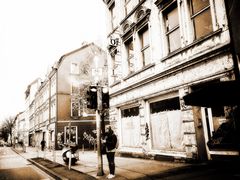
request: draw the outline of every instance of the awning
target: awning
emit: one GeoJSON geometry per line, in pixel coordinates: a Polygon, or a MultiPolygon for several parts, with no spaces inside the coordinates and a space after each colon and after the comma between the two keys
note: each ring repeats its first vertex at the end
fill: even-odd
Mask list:
{"type": "Polygon", "coordinates": [[[184,100],[186,105],[209,107],[218,105],[225,106],[230,105],[228,106],[235,105],[239,105],[240,103],[240,81],[221,81],[219,82],[215,82],[201,88],[183,97],[184,100]]]}

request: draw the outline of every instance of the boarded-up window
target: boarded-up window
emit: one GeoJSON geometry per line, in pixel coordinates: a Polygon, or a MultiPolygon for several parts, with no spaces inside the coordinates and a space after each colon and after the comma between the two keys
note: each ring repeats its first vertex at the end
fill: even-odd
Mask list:
{"type": "Polygon", "coordinates": [[[134,107],[134,108],[125,109],[121,111],[122,120],[121,118],[122,124],[122,140],[123,146],[128,147],[139,147],[140,145],[140,122],[139,113],[139,109],[138,107],[134,107]]]}
{"type": "Polygon", "coordinates": [[[178,97],[161,101],[150,103],[150,116],[151,128],[152,144],[152,148],[156,150],[183,150],[183,133],[181,115],[179,99],[178,97]]]}

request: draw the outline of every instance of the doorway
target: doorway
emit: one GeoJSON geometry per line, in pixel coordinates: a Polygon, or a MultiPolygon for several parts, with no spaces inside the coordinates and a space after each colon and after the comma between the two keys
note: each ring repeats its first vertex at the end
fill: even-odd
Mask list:
{"type": "Polygon", "coordinates": [[[222,142],[216,142],[216,147],[214,148],[208,148],[210,147],[208,143],[213,138],[214,134],[216,135],[217,130],[222,126],[220,125],[226,124],[227,120],[225,116],[225,110],[223,106],[217,106],[215,107],[208,108],[206,107],[201,107],[201,109],[203,128],[205,141],[205,145],[207,153],[208,160],[210,160],[214,157],[212,156],[231,155],[239,155],[238,151],[237,151],[230,149],[225,149],[221,147],[221,146],[225,145],[220,143],[222,142]]]}

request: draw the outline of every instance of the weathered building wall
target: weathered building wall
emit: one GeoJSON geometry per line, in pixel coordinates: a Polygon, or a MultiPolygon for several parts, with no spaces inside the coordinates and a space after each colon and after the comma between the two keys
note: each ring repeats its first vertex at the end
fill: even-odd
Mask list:
{"type": "Polygon", "coordinates": [[[185,106],[182,97],[191,91],[191,86],[200,83],[212,80],[221,79],[230,79],[233,72],[233,63],[229,44],[230,40],[224,4],[223,0],[217,2],[210,0],[208,8],[211,15],[211,32],[196,40],[196,32],[193,26],[190,9],[190,1],[185,0],[181,1],[161,1],[155,0],[143,1],[129,1],[125,3],[116,0],[106,1],[109,12],[109,20],[113,22],[109,28],[109,53],[108,60],[109,64],[110,100],[110,120],[117,132],[120,142],[120,152],[154,155],[163,155],[177,157],[191,158],[196,159],[202,148],[198,143],[204,143],[201,138],[202,133],[201,124],[194,114],[196,112],[189,106],[185,106]],[[166,16],[172,9],[168,7],[178,8],[179,27],[180,37],[180,44],[179,48],[169,53],[169,43],[167,38],[170,34],[166,34],[166,16]],[[141,44],[141,32],[147,29],[149,35],[150,61],[146,66],[143,63],[141,44]],[[114,14],[114,19],[110,12],[116,11],[120,12],[114,14]],[[128,42],[132,42],[133,46],[129,46],[128,42]],[[113,44],[111,40],[118,40],[113,44]]]}

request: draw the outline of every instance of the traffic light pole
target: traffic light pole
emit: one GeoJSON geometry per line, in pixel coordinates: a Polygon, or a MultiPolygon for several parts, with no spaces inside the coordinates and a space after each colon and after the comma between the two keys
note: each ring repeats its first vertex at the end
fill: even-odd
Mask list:
{"type": "Polygon", "coordinates": [[[98,167],[97,176],[102,176],[104,175],[103,166],[103,161],[101,151],[101,121],[100,112],[102,109],[102,91],[101,87],[97,85],[97,103],[96,118],[96,122],[97,138],[97,149],[98,163],[98,167]]]}

